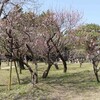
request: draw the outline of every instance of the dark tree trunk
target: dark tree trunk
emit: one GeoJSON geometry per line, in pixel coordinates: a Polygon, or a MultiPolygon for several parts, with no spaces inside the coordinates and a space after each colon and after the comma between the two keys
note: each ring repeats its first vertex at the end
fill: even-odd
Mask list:
{"type": "Polygon", "coordinates": [[[56,50],[56,51],[58,54],[63,63],[64,67],[64,71],[66,74],[67,69],[67,65],[65,60],[61,53],[54,42],[53,42],[52,38],[51,41],[53,44],[56,50]]]}
{"type": "Polygon", "coordinates": [[[97,81],[98,82],[100,82],[99,79],[97,67],[99,62],[98,61],[94,61],[92,62],[94,71],[97,81]]]}
{"type": "Polygon", "coordinates": [[[20,74],[22,74],[22,70],[26,69],[25,68],[23,61],[23,60],[20,56],[20,60],[18,61],[20,72],[20,74]]]}
{"type": "Polygon", "coordinates": [[[49,71],[52,65],[50,64],[49,63],[47,68],[44,72],[42,78],[47,78],[49,71]]]}
{"type": "Polygon", "coordinates": [[[82,67],[82,62],[78,62],[80,63],[80,67],[82,67]]]}
{"type": "Polygon", "coordinates": [[[19,66],[23,71],[25,68],[25,67],[23,63],[23,59],[20,59],[19,62],[19,66]]]}
{"type": "Polygon", "coordinates": [[[7,65],[9,66],[10,59],[7,60],[7,65]]]}
{"type": "MultiPolygon", "coordinates": [[[[34,79],[37,84],[38,82],[38,65],[36,61],[35,64],[35,71],[33,77],[33,81],[34,79]]],[[[34,84],[35,84],[35,83],[34,82],[34,84]]]]}
{"type": "Polygon", "coordinates": [[[66,74],[67,69],[67,65],[66,62],[61,54],[59,54],[59,56],[61,59],[63,63],[64,67],[64,71],[66,74]]]}
{"type": "Polygon", "coordinates": [[[36,73],[32,73],[32,83],[33,85],[37,83],[38,83],[38,74],[36,73]]]}
{"type": "MultiPolygon", "coordinates": [[[[35,71],[37,72],[33,73],[32,71],[31,76],[33,85],[37,83],[38,83],[38,66],[36,62],[35,63],[35,71]]],[[[26,44],[27,47],[32,57],[32,59],[34,64],[34,59],[33,61],[34,57],[34,54],[32,50],[28,44],[26,44]]],[[[28,63],[25,64],[28,65],[28,63]]],[[[36,60],[35,59],[35,61],[36,61],[36,60]]]]}
{"type": "Polygon", "coordinates": [[[26,66],[27,67],[31,74],[31,80],[33,85],[37,83],[38,83],[38,77],[37,73],[34,73],[30,66],[31,65],[29,65],[25,62],[23,62],[24,66],[25,64],[26,66]]]}
{"type": "Polygon", "coordinates": [[[54,63],[55,68],[58,70],[59,68],[57,63],[54,63]]]}
{"type": "Polygon", "coordinates": [[[98,73],[95,66],[93,64],[94,71],[97,81],[98,83],[99,81],[98,73]]]}
{"type": "Polygon", "coordinates": [[[1,68],[1,58],[0,60],[0,70],[1,68]]]}
{"type": "Polygon", "coordinates": [[[20,66],[19,69],[19,73],[22,74],[22,70],[20,66]]]}

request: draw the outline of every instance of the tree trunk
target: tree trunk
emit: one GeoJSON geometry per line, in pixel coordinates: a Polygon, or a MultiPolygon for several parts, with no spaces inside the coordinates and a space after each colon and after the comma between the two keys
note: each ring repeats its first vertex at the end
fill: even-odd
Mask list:
{"type": "Polygon", "coordinates": [[[48,64],[48,66],[47,70],[44,71],[42,78],[47,78],[49,71],[52,65],[50,64],[48,64]]]}
{"type": "Polygon", "coordinates": [[[0,70],[1,68],[1,59],[0,61],[0,70]]]}
{"type": "Polygon", "coordinates": [[[64,73],[66,73],[67,69],[67,65],[65,60],[64,59],[60,53],[59,55],[63,63],[64,67],[64,73]]]}
{"type": "Polygon", "coordinates": [[[98,83],[99,81],[100,83],[98,75],[98,71],[97,71],[95,66],[93,64],[94,72],[98,83]]]}
{"type": "Polygon", "coordinates": [[[98,65],[98,60],[97,62],[95,61],[91,62],[93,63],[93,66],[94,72],[98,83],[99,81],[100,83],[99,79],[97,67],[98,65]]]}
{"type": "Polygon", "coordinates": [[[29,65],[25,62],[23,62],[24,66],[25,64],[26,66],[27,67],[31,74],[31,80],[33,85],[37,83],[38,83],[38,77],[37,73],[34,73],[30,66],[31,65],[29,65]]]}
{"type": "Polygon", "coordinates": [[[24,64],[23,63],[23,59],[21,57],[20,60],[18,62],[19,66],[20,74],[22,74],[22,70],[26,69],[25,68],[24,64]]]}
{"type": "Polygon", "coordinates": [[[7,65],[9,66],[10,59],[7,60],[7,65]]]}
{"type": "Polygon", "coordinates": [[[35,72],[34,74],[35,78],[37,84],[38,82],[38,65],[36,61],[35,63],[35,72]]]}
{"type": "Polygon", "coordinates": [[[22,70],[25,69],[22,58],[20,62],[19,60],[19,66],[22,70]]]}
{"type": "Polygon", "coordinates": [[[34,85],[34,84],[38,83],[38,77],[37,73],[32,73],[32,78],[31,76],[32,80],[32,84],[34,85]]]}
{"type": "Polygon", "coordinates": [[[58,65],[55,61],[54,65],[57,70],[59,69],[58,65]]]}
{"type": "Polygon", "coordinates": [[[82,62],[78,62],[80,63],[80,69],[82,66],[82,62]]]}
{"type": "Polygon", "coordinates": [[[59,56],[63,63],[64,67],[64,71],[66,74],[67,69],[67,65],[65,60],[61,53],[54,42],[53,42],[52,38],[51,41],[53,44],[59,56]]]}

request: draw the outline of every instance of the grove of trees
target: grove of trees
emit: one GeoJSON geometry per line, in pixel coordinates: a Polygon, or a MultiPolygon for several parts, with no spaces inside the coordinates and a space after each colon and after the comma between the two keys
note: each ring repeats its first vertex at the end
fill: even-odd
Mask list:
{"type": "Polygon", "coordinates": [[[60,59],[61,60],[63,64],[64,72],[67,72],[67,61],[75,62],[76,60],[80,62],[80,68],[84,61],[88,61],[92,63],[93,64],[94,72],[96,76],[97,81],[99,82],[98,72],[99,70],[98,65],[100,58],[100,46],[99,48],[100,42],[100,36],[99,38],[100,30],[100,26],[95,24],[87,24],[83,25],[82,22],[82,14],[79,12],[74,10],[70,11],[61,11],[59,12],[47,10],[47,11],[40,14],[30,10],[24,11],[23,5],[27,5],[27,2],[31,2],[35,4],[36,2],[33,0],[28,1],[26,0],[13,0],[17,2],[14,2],[11,0],[1,0],[0,5],[0,58],[0,67],[1,65],[1,59],[2,59],[1,55],[6,56],[7,60],[11,61],[10,74],[10,78],[9,89],[11,85],[12,61],[14,61],[15,66],[18,79],[19,83],[20,83],[19,75],[18,72],[16,64],[17,65],[18,64],[20,69],[20,73],[22,73],[22,70],[26,67],[27,67],[31,75],[32,83],[34,84],[38,82],[38,62],[42,61],[43,62],[47,63],[48,67],[47,68],[43,73],[43,78],[46,78],[52,65],[56,65],[55,66],[58,70],[59,68],[55,62],[56,62],[60,59]],[[29,58],[35,66],[35,70],[33,70],[28,62],[29,58]],[[11,9],[7,9],[8,6],[11,9]]]}

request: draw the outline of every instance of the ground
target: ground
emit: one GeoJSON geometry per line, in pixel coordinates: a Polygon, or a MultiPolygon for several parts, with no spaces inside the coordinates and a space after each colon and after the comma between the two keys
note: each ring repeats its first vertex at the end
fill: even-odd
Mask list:
{"type": "MultiPolygon", "coordinates": [[[[44,70],[46,69],[47,65],[46,65],[43,63],[39,63],[39,72],[38,70],[39,78],[39,83],[33,86],[30,81],[30,74],[28,70],[23,70],[22,74],[20,74],[20,77],[21,83],[19,86],[18,84],[16,75],[14,67],[13,66],[12,82],[12,86],[10,91],[8,91],[8,87],[9,75],[9,68],[6,66],[9,66],[5,63],[3,63],[2,66],[2,70],[0,70],[0,100],[100,100],[100,83],[97,83],[93,72],[92,64],[88,63],[84,63],[80,69],[79,64],[79,63],[70,64],[69,62],[68,66],[68,70],[67,73],[63,73],[63,67],[61,63],[59,63],[59,70],[56,70],[54,66],[53,65],[51,69],[49,75],[46,79],[42,79],[42,75],[44,70]]],[[[33,68],[34,70],[34,66],[32,64],[33,68]]]]}

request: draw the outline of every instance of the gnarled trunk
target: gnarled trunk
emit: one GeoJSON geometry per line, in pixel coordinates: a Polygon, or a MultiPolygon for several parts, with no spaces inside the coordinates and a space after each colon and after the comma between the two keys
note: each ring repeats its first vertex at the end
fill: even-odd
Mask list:
{"type": "Polygon", "coordinates": [[[55,61],[54,64],[54,65],[57,70],[59,69],[58,65],[55,61]]]}
{"type": "Polygon", "coordinates": [[[98,83],[99,81],[100,83],[98,73],[99,69],[98,71],[97,68],[99,62],[97,61],[92,61],[94,72],[98,83]]]}
{"type": "Polygon", "coordinates": [[[52,65],[53,64],[48,64],[48,67],[47,68],[44,72],[42,78],[46,78],[48,75],[50,69],[52,65]]]}
{"type": "Polygon", "coordinates": [[[64,66],[64,72],[68,71],[67,70],[67,65],[65,60],[60,51],[57,47],[55,43],[54,43],[52,39],[51,40],[51,41],[53,44],[55,48],[57,53],[58,53],[58,55],[62,61],[64,66]]]}

